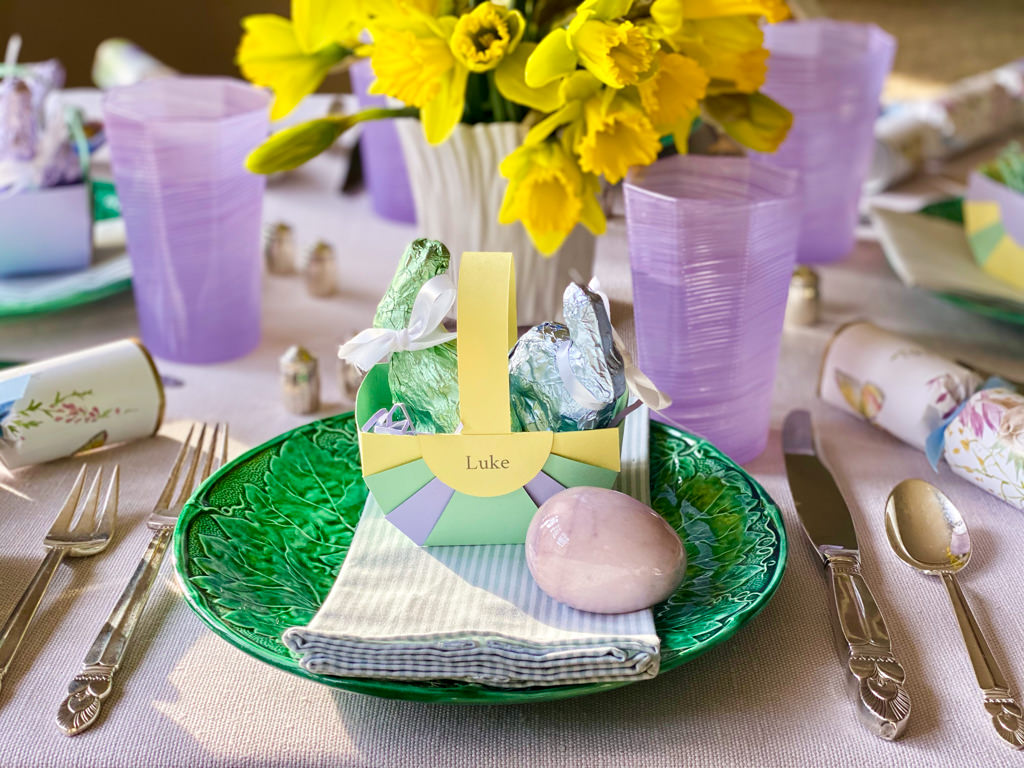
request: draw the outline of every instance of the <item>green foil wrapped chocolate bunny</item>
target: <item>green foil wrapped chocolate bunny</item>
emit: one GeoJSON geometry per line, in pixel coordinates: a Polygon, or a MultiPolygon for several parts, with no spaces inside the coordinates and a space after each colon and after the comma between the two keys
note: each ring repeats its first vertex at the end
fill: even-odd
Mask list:
{"type": "MultiPolygon", "coordinates": [[[[414,351],[395,351],[391,358],[388,378],[394,401],[405,405],[415,431],[421,433],[454,433],[460,425],[456,344],[450,341],[440,345],[414,351]]],[[[407,246],[390,285],[379,304],[373,322],[374,327],[400,331],[409,328],[415,302],[423,286],[434,277],[447,273],[450,265],[450,252],[437,240],[417,239],[407,246]]]]}

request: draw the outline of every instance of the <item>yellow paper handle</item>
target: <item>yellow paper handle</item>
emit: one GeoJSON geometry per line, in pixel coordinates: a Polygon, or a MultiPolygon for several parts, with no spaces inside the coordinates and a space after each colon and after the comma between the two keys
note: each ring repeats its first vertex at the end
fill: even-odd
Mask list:
{"type": "Polygon", "coordinates": [[[511,418],[509,397],[508,352],[517,339],[514,266],[511,253],[476,252],[463,254],[459,272],[458,313],[458,366],[460,410],[464,434],[505,434],[511,432],[511,418]]]}

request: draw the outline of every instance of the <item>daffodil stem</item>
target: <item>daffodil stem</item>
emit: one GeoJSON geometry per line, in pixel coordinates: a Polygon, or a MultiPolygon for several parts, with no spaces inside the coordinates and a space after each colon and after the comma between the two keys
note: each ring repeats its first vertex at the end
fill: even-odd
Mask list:
{"type": "Polygon", "coordinates": [[[353,114],[331,114],[324,117],[329,120],[346,123],[350,125],[375,120],[402,117],[418,117],[419,109],[415,107],[403,107],[397,108],[376,107],[365,109],[353,114]]]}
{"type": "Polygon", "coordinates": [[[487,73],[488,92],[493,118],[495,122],[503,122],[509,119],[506,113],[505,105],[496,84],[493,71],[487,73]]]}

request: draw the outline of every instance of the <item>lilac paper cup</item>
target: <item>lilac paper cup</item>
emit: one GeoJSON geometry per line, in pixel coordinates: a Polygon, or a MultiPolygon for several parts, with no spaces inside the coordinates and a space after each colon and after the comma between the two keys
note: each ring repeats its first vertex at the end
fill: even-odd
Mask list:
{"type": "Polygon", "coordinates": [[[892,64],[896,41],[875,25],[819,19],[768,26],[765,31],[765,43],[770,52],[767,78],[762,90],[791,111],[795,120],[787,138],[775,153],[760,155],[766,162],[800,172],[803,203],[798,259],[801,263],[835,262],[852,252],[860,194],[870,165],[874,144],[874,123],[878,114],[881,90],[892,64]]]}
{"type": "Polygon", "coordinates": [[[265,92],[229,78],[174,77],[150,80],[106,92],[103,102],[105,133],[110,144],[115,185],[121,203],[133,273],[133,287],[142,339],[155,356],[179,362],[211,363],[245,355],[258,345],[260,337],[261,275],[261,224],[264,177],[247,172],[244,165],[247,154],[268,136],[269,97],[265,92]]]}
{"type": "MultiPolygon", "coordinates": [[[[393,120],[379,120],[362,123],[359,147],[366,185],[370,194],[373,207],[378,216],[390,220],[408,223],[416,223],[415,208],[403,153],[393,120]]],[[[352,65],[349,70],[353,88],[361,108],[387,105],[387,97],[368,94],[367,90],[374,80],[374,74],[369,60],[361,60],[352,65]]]]}
{"type": "Polygon", "coordinates": [[[746,158],[674,156],[632,171],[625,185],[626,221],[630,254],[639,365],[674,401],[663,415],[706,437],[738,462],[750,461],[764,450],[770,425],[770,405],[789,283],[795,263],[800,211],[797,174],[746,158]]]}

